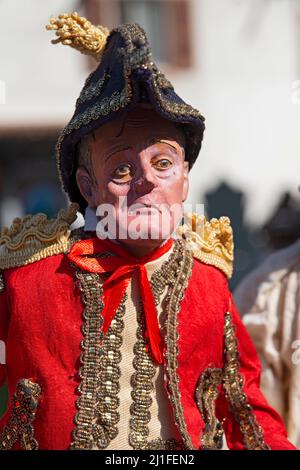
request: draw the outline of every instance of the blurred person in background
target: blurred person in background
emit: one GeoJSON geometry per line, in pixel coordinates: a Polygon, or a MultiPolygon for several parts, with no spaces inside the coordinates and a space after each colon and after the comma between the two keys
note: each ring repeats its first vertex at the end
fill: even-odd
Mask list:
{"type": "Polygon", "coordinates": [[[240,312],[244,323],[258,351],[262,366],[261,388],[270,404],[280,413],[284,420],[290,440],[298,447],[300,447],[300,239],[289,246],[279,250],[272,254],[256,269],[242,280],[234,292],[235,301],[240,312]]]}

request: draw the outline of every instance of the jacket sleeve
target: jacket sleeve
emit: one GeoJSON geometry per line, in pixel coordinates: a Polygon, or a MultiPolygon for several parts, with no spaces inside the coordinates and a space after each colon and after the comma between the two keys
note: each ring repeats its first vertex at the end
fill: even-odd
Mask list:
{"type": "Polygon", "coordinates": [[[6,378],[6,365],[5,367],[6,357],[5,349],[6,347],[6,341],[8,326],[9,315],[7,297],[4,287],[2,277],[0,280],[1,287],[0,285],[0,388],[4,385],[6,378]]]}
{"type": "Polygon", "coordinates": [[[244,449],[257,450],[291,450],[296,449],[288,440],[282,419],[276,411],[270,407],[260,389],[260,380],[261,368],[257,353],[250,337],[240,318],[239,313],[231,299],[229,312],[225,314],[224,329],[224,362],[222,390],[217,401],[217,411],[218,419],[223,423],[228,449],[240,450],[244,449]]]}

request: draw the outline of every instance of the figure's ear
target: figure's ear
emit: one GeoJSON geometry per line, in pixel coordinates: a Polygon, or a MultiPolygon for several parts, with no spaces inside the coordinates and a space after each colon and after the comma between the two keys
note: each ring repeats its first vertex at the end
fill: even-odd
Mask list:
{"type": "Polygon", "coordinates": [[[183,173],[184,180],[183,183],[182,201],[184,203],[188,196],[189,186],[189,162],[185,160],[183,163],[184,170],[183,173]]]}
{"type": "Polygon", "coordinates": [[[76,181],[81,194],[83,197],[87,202],[90,207],[95,207],[95,198],[93,182],[88,172],[84,167],[81,166],[77,168],[76,173],[76,181]]]}

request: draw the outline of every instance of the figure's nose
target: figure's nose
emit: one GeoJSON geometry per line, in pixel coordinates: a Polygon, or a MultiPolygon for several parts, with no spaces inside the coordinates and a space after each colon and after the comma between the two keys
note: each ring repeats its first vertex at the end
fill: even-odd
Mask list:
{"type": "Polygon", "coordinates": [[[156,185],[155,180],[155,176],[152,174],[151,167],[146,167],[140,168],[140,173],[139,175],[133,183],[133,188],[137,194],[143,194],[151,192],[155,187],[156,185]]]}
{"type": "Polygon", "coordinates": [[[141,194],[148,193],[154,189],[155,185],[151,180],[143,176],[139,178],[134,182],[134,189],[137,194],[141,194]]]}

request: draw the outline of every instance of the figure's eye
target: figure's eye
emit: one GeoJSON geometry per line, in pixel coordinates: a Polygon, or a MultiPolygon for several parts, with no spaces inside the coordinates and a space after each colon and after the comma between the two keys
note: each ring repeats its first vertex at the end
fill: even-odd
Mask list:
{"type": "Polygon", "coordinates": [[[154,162],[154,166],[159,170],[164,170],[170,168],[172,166],[172,162],[168,159],[164,159],[166,158],[162,159],[161,159],[154,162]]]}
{"type": "Polygon", "coordinates": [[[127,164],[122,164],[115,169],[113,173],[113,177],[116,181],[117,180],[124,182],[130,181],[132,177],[132,169],[131,165],[127,164]]]}

